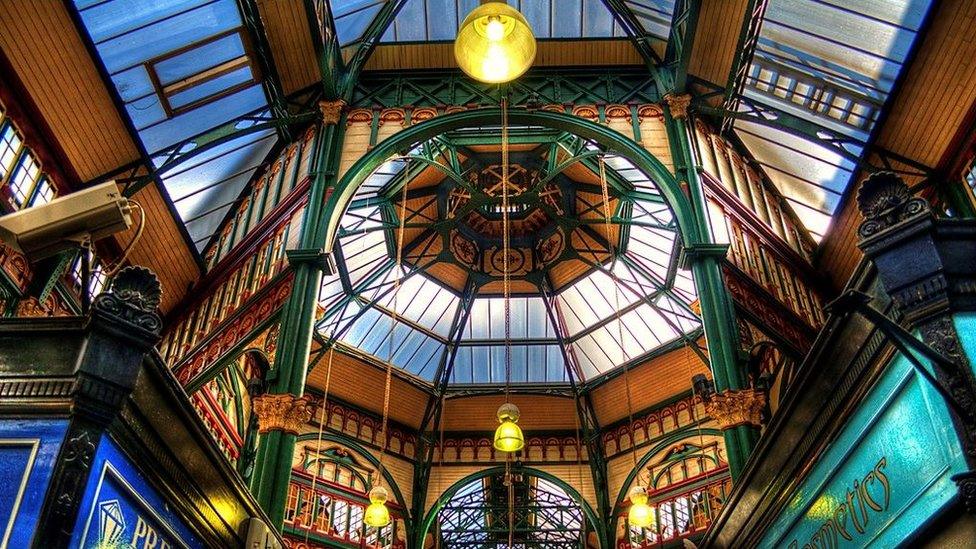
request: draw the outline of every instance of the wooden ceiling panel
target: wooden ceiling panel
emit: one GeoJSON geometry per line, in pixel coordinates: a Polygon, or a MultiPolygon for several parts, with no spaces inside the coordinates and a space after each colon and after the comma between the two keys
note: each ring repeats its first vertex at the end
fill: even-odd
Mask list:
{"type": "Polygon", "coordinates": [[[258,0],[257,3],[269,45],[271,49],[284,93],[288,95],[315,83],[321,78],[311,38],[310,29],[304,2],[300,0],[258,0]]]}
{"type": "Polygon", "coordinates": [[[724,0],[719,2],[702,2],[698,19],[696,35],[689,63],[688,73],[723,87],[728,83],[733,63],[738,53],[739,39],[751,0],[724,0]]]}
{"type": "Polygon", "coordinates": [[[139,159],[140,154],[117,109],[64,4],[58,1],[24,2],[17,0],[0,0],[0,45],[80,179],[88,181],[139,159]]]}
{"type": "MultiPolygon", "coordinates": [[[[169,313],[182,299],[190,286],[196,282],[201,274],[199,265],[187,246],[184,237],[163,196],[155,183],[143,188],[132,197],[142,208],[146,217],[144,232],[128,257],[131,264],[147,266],[155,272],[161,283],[163,292],[160,308],[164,314],[169,313]]],[[[127,231],[114,236],[121,248],[125,248],[132,239],[136,230],[136,223],[127,231]]]]}
{"type": "MultiPolygon", "coordinates": [[[[382,415],[385,384],[385,369],[376,365],[338,350],[333,356],[331,378],[328,390],[328,394],[378,415],[382,415]]],[[[419,428],[428,398],[428,394],[400,377],[396,371],[391,384],[391,394],[390,419],[408,426],[419,428]]],[[[329,359],[326,355],[308,375],[308,385],[321,391],[325,390],[329,359]]]]}
{"type": "MultiPolygon", "coordinates": [[[[628,370],[632,398],[633,412],[641,411],[691,389],[693,375],[704,374],[711,378],[710,370],[689,347],[685,346],[654,358],[628,370]]],[[[592,390],[591,395],[595,413],[601,426],[609,425],[628,416],[626,393],[626,381],[623,375],[618,375],[592,390]]]]}
{"type": "MultiPolygon", "coordinates": [[[[519,407],[521,414],[520,426],[527,432],[539,431],[574,430],[577,424],[575,404],[573,398],[541,395],[527,395],[511,394],[510,401],[519,407]]],[[[442,418],[444,431],[494,431],[497,425],[496,412],[499,406],[505,402],[504,395],[482,395],[466,397],[450,398],[446,400],[442,418]]]]}
{"type": "MultiPolygon", "coordinates": [[[[534,63],[534,67],[561,66],[609,66],[644,65],[643,60],[634,48],[629,39],[579,40],[543,40],[538,42],[537,56],[534,63]]],[[[365,70],[445,69],[456,68],[452,43],[423,43],[419,44],[391,44],[378,46],[366,64],[365,70]]]]}

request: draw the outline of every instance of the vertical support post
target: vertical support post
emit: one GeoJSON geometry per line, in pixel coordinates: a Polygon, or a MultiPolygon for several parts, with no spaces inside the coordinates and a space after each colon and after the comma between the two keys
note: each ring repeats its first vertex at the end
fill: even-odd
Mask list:
{"type": "Polygon", "coordinates": [[[279,350],[269,377],[267,393],[254,399],[254,411],[258,418],[260,438],[252,480],[252,491],[274,526],[283,528],[285,506],[297,433],[303,423],[309,420],[312,412],[308,397],[304,396],[305,384],[319,293],[324,272],[332,273],[330,260],[323,253],[325,235],[319,228],[325,226],[319,222],[329,193],[335,185],[343,135],[344,101],[324,101],[320,103],[324,120],[313,145],[313,160],[308,202],[304,215],[299,247],[286,252],[294,275],[291,292],[282,309],[279,336],[279,350]]]}
{"type": "Polygon", "coordinates": [[[733,304],[725,286],[721,265],[727,251],[727,245],[715,244],[708,218],[707,206],[701,179],[693,154],[686,122],[691,96],[683,95],[666,95],[665,121],[677,179],[686,187],[693,214],[694,231],[700,236],[697,243],[685,243],[682,265],[692,271],[702,312],[702,321],[716,393],[720,396],[710,410],[723,431],[731,476],[736,480],[759,439],[759,425],[756,416],[744,412],[753,407],[762,394],[750,390],[738,349],[739,334],[733,304]]]}

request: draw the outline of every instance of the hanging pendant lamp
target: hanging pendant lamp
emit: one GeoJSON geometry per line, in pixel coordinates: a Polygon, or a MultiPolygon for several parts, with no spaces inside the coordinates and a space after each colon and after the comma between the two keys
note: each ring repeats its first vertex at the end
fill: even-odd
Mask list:
{"type": "Polygon", "coordinates": [[[496,429],[493,442],[494,448],[502,452],[511,453],[521,450],[525,444],[524,437],[521,429],[517,424],[520,414],[518,407],[515,404],[507,403],[500,406],[497,412],[497,417],[500,424],[496,429]]]}
{"type": "Polygon", "coordinates": [[[386,527],[390,522],[390,513],[386,505],[388,498],[388,491],[381,486],[376,486],[370,490],[369,495],[370,503],[365,512],[364,521],[367,526],[378,528],[386,527]]]}
{"type": "Polygon", "coordinates": [[[631,527],[646,528],[651,528],[655,523],[655,515],[654,510],[647,504],[648,496],[644,487],[637,485],[632,488],[629,495],[631,505],[628,514],[628,522],[631,527]]]}
{"type": "Polygon", "coordinates": [[[519,11],[503,2],[491,1],[482,4],[470,12],[463,21],[454,44],[455,57],[460,68],[468,75],[478,81],[497,84],[511,81],[525,73],[532,64],[536,54],[536,40],[526,19],[519,11]]]}

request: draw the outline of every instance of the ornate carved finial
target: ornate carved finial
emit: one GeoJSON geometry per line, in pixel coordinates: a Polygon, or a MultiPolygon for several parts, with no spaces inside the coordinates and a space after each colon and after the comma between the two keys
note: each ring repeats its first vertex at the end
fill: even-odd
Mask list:
{"type": "Polygon", "coordinates": [[[322,114],[322,120],[325,125],[334,125],[338,124],[346,104],[346,102],[340,99],[330,101],[323,100],[318,103],[322,114]]]}
{"type": "Polygon", "coordinates": [[[724,430],[742,425],[761,426],[761,415],[766,403],[766,393],[752,389],[745,389],[736,391],[730,390],[715,394],[705,403],[706,412],[718,423],[720,428],[724,430]]]}
{"type": "Polygon", "coordinates": [[[111,292],[122,301],[144,312],[155,312],[161,302],[161,285],[154,273],[147,268],[136,266],[131,266],[123,269],[112,279],[111,292]]]}
{"type": "Polygon", "coordinates": [[[690,94],[667,94],[663,97],[667,104],[672,117],[676,119],[686,119],[687,117],[689,107],[692,99],[690,94]]]}
{"type": "Polygon", "coordinates": [[[253,399],[253,410],[257,417],[259,432],[263,434],[273,430],[280,430],[290,434],[299,434],[305,424],[311,420],[313,413],[313,407],[310,396],[297,397],[289,393],[280,394],[266,394],[258,396],[253,399]]]}
{"type": "Polygon", "coordinates": [[[911,192],[906,183],[895,173],[887,171],[881,171],[873,174],[863,181],[857,195],[858,207],[865,220],[858,229],[860,238],[866,238],[895,225],[909,218],[927,211],[929,206],[924,199],[912,196],[911,192]]]}
{"type": "Polygon", "coordinates": [[[157,334],[162,328],[162,318],[156,312],[160,303],[162,290],[159,280],[153,272],[143,267],[130,266],[123,269],[113,277],[109,291],[104,292],[96,298],[93,305],[95,309],[125,322],[157,334]]]}

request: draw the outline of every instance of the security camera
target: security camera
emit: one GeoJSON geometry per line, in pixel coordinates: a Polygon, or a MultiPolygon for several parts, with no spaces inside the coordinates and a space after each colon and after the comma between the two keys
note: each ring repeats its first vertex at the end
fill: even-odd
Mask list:
{"type": "Polygon", "coordinates": [[[0,240],[27,256],[30,260],[34,261],[54,255],[64,250],[77,247],[87,239],[94,241],[127,229],[132,225],[132,204],[120,194],[118,187],[113,180],[80,191],[57,198],[46,204],[35,206],[9,214],[0,216],[0,240]]]}

